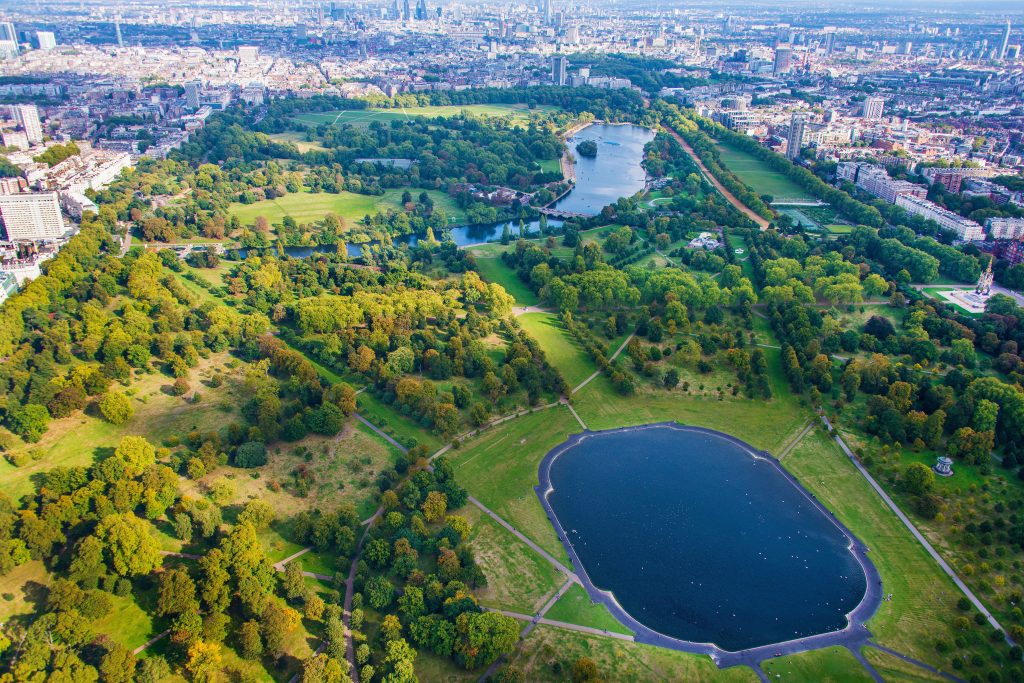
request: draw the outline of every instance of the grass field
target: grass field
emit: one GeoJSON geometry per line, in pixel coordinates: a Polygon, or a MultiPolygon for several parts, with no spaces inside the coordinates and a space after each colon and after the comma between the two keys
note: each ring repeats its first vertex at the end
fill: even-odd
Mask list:
{"type": "Polygon", "coordinates": [[[500,284],[515,300],[517,306],[532,306],[538,303],[537,297],[518,276],[515,271],[510,268],[498,257],[481,257],[475,258],[479,273],[483,279],[500,284]]]}
{"type": "Polygon", "coordinates": [[[517,318],[525,331],[534,337],[545,351],[548,361],[562,373],[571,388],[576,386],[597,370],[596,365],[583,349],[569,334],[558,317],[551,313],[528,313],[517,318]]]}
{"type": "Polygon", "coordinates": [[[460,512],[473,525],[469,542],[477,562],[487,578],[487,586],[477,593],[482,605],[533,615],[565,580],[551,564],[487,515],[470,505],[460,512]]]}
{"type": "Polygon", "coordinates": [[[689,654],[545,625],[540,625],[529,634],[518,651],[510,657],[510,663],[524,671],[526,681],[560,683],[568,680],[572,663],[583,656],[593,660],[597,666],[601,680],[619,683],[659,683],[670,681],[733,683],[757,681],[756,674],[746,666],[721,670],[706,656],[689,654]]]}
{"type": "Polygon", "coordinates": [[[327,148],[323,147],[319,142],[311,142],[307,140],[305,134],[297,131],[291,131],[268,136],[278,142],[291,142],[297,147],[300,153],[305,153],[311,151],[326,151],[327,148]]]}
{"type": "Polygon", "coordinates": [[[897,681],[901,683],[921,683],[944,682],[948,679],[908,663],[894,656],[871,647],[866,647],[861,650],[863,655],[882,677],[886,681],[897,681]]]}
{"type": "Polygon", "coordinates": [[[399,413],[368,392],[363,392],[357,396],[357,404],[360,414],[384,432],[404,445],[408,448],[420,444],[428,446],[432,452],[438,449],[443,443],[442,439],[414,420],[399,413]]]}
{"type": "Polygon", "coordinates": [[[880,572],[885,592],[894,594],[892,601],[884,601],[867,625],[879,643],[941,668],[943,664],[934,647],[935,639],[949,633],[949,624],[956,615],[956,604],[961,596],[960,592],[871,488],[832,440],[819,429],[804,438],[783,461],[783,465],[793,474],[870,548],[870,558],[880,572]]]}
{"type": "Polygon", "coordinates": [[[558,109],[550,106],[539,106],[532,110],[525,104],[474,104],[472,105],[430,106],[390,109],[376,109],[316,112],[299,115],[294,119],[300,122],[313,125],[339,125],[350,124],[358,126],[366,126],[374,122],[386,123],[424,117],[430,118],[459,116],[464,112],[473,116],[496,117],[511,116],[515,122],[526,122],[532,113],[541,113],[558,109]]]}
{"type": "Polygon", "coordinates": [[[566,408],[559,406],[526,415],[491,428],[450,454],[457,480],[484,504],[568,567],[568,557],[533,489],[538,483],[538,465],[548,451],[562,442],[571,434],[580,432],[581,428],[566,408]]]}
{"type": "Polygon", "coordinates": [[[855,226],[847,224],[829,224],[825,226],[825,227],[828,232],[834,234],[848,234],[852,232],[855,226]]]}
{"type": "MultiPolygon", "coordinates": [[[[391,209],[400,210],[403,189],[391,189],[378,196],[365,195],[346,192],[336,193],[313,193],[307,192],[289,193],[282,197],[246,204],[235,202],[229,205],[229,213],[237,217],[242,225],[253,225],[257,216],[264,216],[273,224],[279,224],[285,216],[290,216],[299,224],[320,220],[329,213],[335,213],[350,224],[368,216],[391,209]]],[[[452,224],[465,223],[465,214],[448,194],[434,190],[427,190],[436,208],[442,210],[452,224]]],[[[414,201],[424,189],[408,188],[414,201]]]]}
{"type": "MultiPolygon", "coordinates": [[[[729,433],[756,447],[775,453],[786,443],[797,434],[810,416],[810,412],[787,395],[775,390],[776,397],[768,401],[756,401],[727,397],[723,400],[689,397],[679,389],[672,391],[641,389],[636,396],[623,397],[615,391],[606,377],[599,376],[573,397],[573,405],[589,428],[595,430],[673,420],[685,424],[703,426],[729,433]]],[[[766,353],[771,370],[778,352],[772,354],[766,353]]],[[[773,385],[782,380],[773,377],[773,385]]]]}
{"type": "Polygon", "coordinates": [[[818,683],[869,683],[873,680],[867,670],[860,664],[849,650],[840,646],[763,661],[762,669],[772,681],[814,681],[818,683]]]}
{"type": "Polygon", "coordinates": [[[634,633],[618,622],[603,604],[592,602],[585,589],[575,582],[550,609],[544,618],[630,635],[634,633]]]}
{"type": "Polygon", "coordinates": [[[812,200],[815,199],[802,188],[781,174],[770,168],[766,163],[742,150],[727,143],[718,143],[718,147],[722,161],[726,167],[757,193],[770,195],[776,200],[812,200]]]}

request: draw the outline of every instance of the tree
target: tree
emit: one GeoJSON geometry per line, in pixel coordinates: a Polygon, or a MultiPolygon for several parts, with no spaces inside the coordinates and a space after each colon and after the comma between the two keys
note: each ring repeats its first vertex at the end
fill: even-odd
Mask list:
{"type": "Polygon", "coordinates": [[[259,467],[266,464],[267,460],[266,453],[266,447],[262,442],[250,441],[239,446],[235,456],[235,466],[243,468],[252,468],[259,467]]]}
{"type": "Polygon", "coordinates": [[[447,510],[447,499],[444,493],[436,491],[432,491],[428,493],[421,507],[427,522],[434,522],[443,518],[447,510]]]}
{"type": "Polygon", "coordinates": [[[586,657],[581,657],[575,661],[572,668],[571,677],[572,683],[590,683],[599,679],[599,673],[596,663],[592,660],[586,657]]]}
{"type": "Polygon", "coordinates": [[[914,462],[907,466],[904,471],[901,482],[905,490],[910,494],[919,496],[930,492],[934,485],[935,476],[932,469],[922,463],[914,462]]]}
{"type": "Polygon", "coordinates": [[[276,658],[284,654],[284,645],[288,634],[295,630],[301,621],[301,615],[295,610],[287,606],[282,606],[270,601],[262,614],[260,623],[263,640],[267,652],[276,658]]]}
{"type": "Polygon", "coordinates": [[[502,655],[511,652],[518,641],[519,633],[518,623],[515,619],[496,612],[464,612],[456,618],[456,627],[458,638],[455,647],[456,657],[461,665],[468,670],[491,664],[502,655]]]}
{"type": "Polygon", "coordinates": [[[379,575],[370,578],[365,585],[364,591],[370,604],[374,609],[381,610],[391,604],[394,598],[394,587],[389,580],[385,577],[379,575]]]}
{"type": "Polygon", "coordinates": [[[112,424],[118,425],[123,424],[129,420],[134,415],[134,409],[130,401],[124,394],[114,391],[104,393],[99,402],[99,409],[104,418],[112,424]]]}
{"type": "Polygon", "coordinates": [[[289,601],[295,601],[302,597],[306,594],[306,590],[305,579],[302,572],[301,564],[298,562],[289,562],[285,567],[284,578],[282,586],[286,596],[289,601]]]}
{"type": "Polygon", "coordinates": [[[103,518],[96,528],[95,535],[104,545],[106,558],[113,571],[122,576],[131,576],[147,574],[160,565],[159,545],[150,533],[150,524],[132,514],[113,514],[103,518]]]}
{"type": "Polygon", "coordinates": [[[322,653],[308,658],[303,662],[302,683],[342,683],[348,679],[345,669],[339,661],[331,658],[322,653]]]}
{"type": "Polygon", "coordinates": [[[247,503],[238,517],[238,522],[246,522],[250,524],[258,531],[267,528],[274,519],[276,515],[274,507],[265,501],[256,499],[258,500],[252,500],[247,503]]]}
{"type": "Polygon", "coordinates": [[[330,386],[324,393],[324,400],[332,403],[342,410],[346,416],[351,415],[356,409],[356,392],[351,386],[344,382],[339,382],[330,386]]]}
{"type": "Polygon", "coordinates": [[[117,643],[112,643],[107,652],[100,660],[99,671],[105,683],[131,683],[135,680],[136,658],[132,651],[117,643]]]}
{"type": "Polygon", "coordinates": [[[161,573],[158,582],[158,591],[157,614],[161,616],[179,614],[186,611],[198,611],[198,604],[196,600],[195,584],[185,569],[177,568],[161,573]]]}
{"type": "Polygon", "coordinates": [[[243,623],[239,629],[238,640],[241,654],[243,658],[253,660],[258,659],[263,653],[263,645],[259,621],[254,620],[250,620],[243,623]]]}
{"type": "Polygon", "coordinates": [[[28,442],[37,442],[46,431],[50,417],[48,410],[45,406],[37,404],[26,404],[26,405],[13,408],[8,413],[7,419],[10,430],[28,442]]]}
{"type": "Polygon", "coordinates": [[[129,476],[136,476],[148,467],[155,463],[156,450],[144,437],[136,436],[124,436],[113,454],[127,465],[125,473],[129,476]]]}
{"type": "Polygon", "coordinates": [[[386,683],[414,683],[418,680],[414,672],[414,663],[417,653],[404,639],[399,638],[387,642],[385,649],[385,658],[384,662],[389,672],[383,679],[386,683]]]}
{"type": "Polygon", "coordinates": [[[221,648],[218,644],[205,642],[197,639],[189,648],[185,668],[189,672],[194,683],[217,683],[222,680],[221,665],[221,648]]]}
{"type": "Polygon", "coordinates": [[[311,593],[306,599],[304,613],[304,617],[313,621],[317,621],[321,619],[326,606],[324,600],[315,593],[311,593]]]}

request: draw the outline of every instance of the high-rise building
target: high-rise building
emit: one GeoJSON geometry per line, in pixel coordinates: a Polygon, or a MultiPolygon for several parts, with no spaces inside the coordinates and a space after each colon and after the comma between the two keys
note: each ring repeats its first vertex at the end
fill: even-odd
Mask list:
{"type": "Polygon", "coordinates": [[[825,34],[824,43],[824,50],[827,55],[833,54],[835,47],[835,39],[836,35],[834,31],[830,31],[825,34]]]}
{"type": "Polygon", "coordinates": [[[1005,60],[1009,43],[1011,31],[1011,24],[1009,20],[1007,20],[1000,43],[998,55],[999,60],[1005,60]]]}
{"type": "Polygon", "coordinates": [[[14,24],[11,22],[2,22],[0,25],[0,40],[8,40],[17,43],[18,39],[14,24]]]}
{"type": "Polygon", "coordinates": [[[428,19],[428,11],[426,3],[426,0],[417,0],[416,10],[415,15],[416,20],[420,21],[424,21],[428,19]]]}
{"type": "Polygon", "coordinates": [[[200,106],[200,99],[201,83],[198,81],[192,81],[184,84],[184,92],[188,109],[198,110],[200,106]]]}
{"type": "Polygon", "coordinates": [[[410,0],[403,0],[402,20],[407,22],[411,20],[412,17],[410,4],[410,0]]]}
{"type": "Polygon", "coordinates": [[[544,0],[543,5],[543,21],[544,25],[550,25],[552,20],[552,15],[551,0],[544,0]]]}
{"type": "Polygon", "coordinates": [[[36,34],[38,46],[40,50],[50,50],[56,48],[56,40],[53,32],[39,31],[36,34]]]}
{"type": "Polygon", "coordinates": [[[567,73],[568,59],[563,55],[557,54],[551,57],[551,72],[552,80],[555,85],[565,85],[567,81],[567,73]]]}
{"type": "Polygon", "coordinates": [[[43,131],[36,105],[29,104],[13,105],[10,109],[14,119],[25,133],[29,144],[38,144],[43,142],[43,131]]]}
{"type": "Polygon", "coordinates": [[[0,195],[0,218],[3,222],[8,240],[32,240],[55,239],[60,237],[67,231],[60,209],[57,192],[47,193],[26,193],[7,195],[0,195]]]}
{"type": "Polygon", "coordinates": [[[791,68],[792,54],[792,49],[787,47],[778,47],[775,52],[774,67],[773,72],[777,75],[785,74],[789,72],[791,68]]]}
{"type": "Polygon", "coordinates": [[[862,117],[866,120],[878,121],[882,119],[884,110],[884,99],[876,97],[867,97],[864,102],[862,112],[862,117]]]}
{"type": "Polygon", "coordinates": [[[20,53],[18,39],[14,24],[10,22],[4,22],[0,24],[0,55],[4,58],[10,58],[15,57],[20,53]]]}
{"type": "Polygon", "coordinates": [[[787,140],[786,158],[792,160],[799,156],[805,129],[805,121],[802,115],[798,114],[793,114],[791,118],[787,140]]]}
{"type": "Polygon", "coordinates": [[[123,47],[124,43],[121,28],[119,19],[115,19],[115,28],[116,40],[119,47],[123,47]]]}

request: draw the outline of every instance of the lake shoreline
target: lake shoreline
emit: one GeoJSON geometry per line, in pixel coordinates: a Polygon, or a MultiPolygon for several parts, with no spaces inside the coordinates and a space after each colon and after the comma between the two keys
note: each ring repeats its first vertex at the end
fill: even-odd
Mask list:
{"type": "Polygon", "coordinates": [[[669,421],[598,431],[586,430],[569,438],[546,454],[539,466],[539,483],[535,491],[551,523],[570,558],[580,583],[594,602],[603,604],[621,624],[633,631],[638,642],[690,653],[708,655],[721,668],[743,665],[751,666],[778,653],[791,654],[837,645],[857,648],[872,636],[864,624],[876,612],[882,601],[881,575],[867,556],[868,548],[768,452],[755,449],[740,439],[716,430],[669,421]],[[612,592],[601,589],[594,585],[549,500],[550,494],[555,490],[551,478],[551,466],[560,456],[586,439],[594,436],[666,428],[719,437],[740,448],[753,458],[769,463],[845,536],[848,542],[847,549],[857,561],[864,573],[866,585],[864,595],[854,609],[846,615],[847,625],[842,629],[734,651],[726,650],[711,642],[687,641],[658,632],[637,620],[622,607],[612,592]]]}

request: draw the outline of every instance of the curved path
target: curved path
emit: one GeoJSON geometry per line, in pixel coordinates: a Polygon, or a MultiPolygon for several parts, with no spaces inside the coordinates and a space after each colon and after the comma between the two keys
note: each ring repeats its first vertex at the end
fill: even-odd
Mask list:
{"type": "Polygon", "coordinates": [[[727,201],[758,225],[763,230],[768,228],[769,221],[753,211],[732,194],[706,167],[702,161],[685,139],[670,127],[665,127],[666,131],[677,140],[698,167],[704,176],[719,192],[727,201]]]}
{"type": "Polygon", "coordinates": [[[748,666],[757,671],[765,659],[833,646],[841,646],[856,650],[866,644],[871,636],[864,624],[876,611],[882,600],[881,577],[873,564],[867,557],[868,548],[771,455],[765,451],[757,451],[741,440],[714,430],[671,422],[652,424],[601,431],[588,431],[572,436],[562,445],[549,452],[539,465],[539,484],[534,490],[577,572],[576,576],[594,602],[604,604],[617,620],[635,633],[635,642],[696,654],[706,654],[721,668],[748,666]],[[725,439],[742,448],[752,456],[768,461],[822,514],[834,524],[849,540],[849,550],[861,566],[866,582],[865,594],[859,603],[847,616],[847,626],[841,630],[807,636],[784,642],[734,652],[723,650],[714,644],[685,641],[657,632],[638,621],[621,607],[612,593],[598,588],[592,583],[548,500],[549,495],[554,489],[550,476],[551,465],[558,456],[584,439],[594,435],[665,427],[702,433],[725,439]]]}

